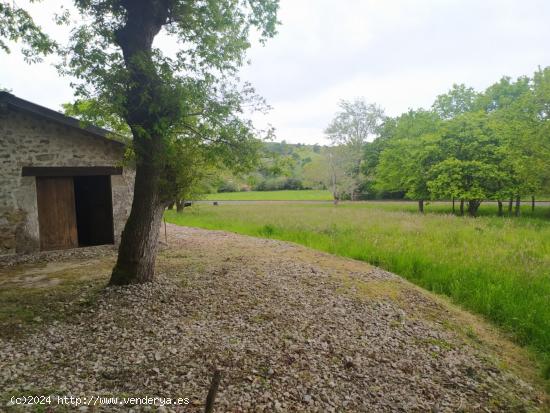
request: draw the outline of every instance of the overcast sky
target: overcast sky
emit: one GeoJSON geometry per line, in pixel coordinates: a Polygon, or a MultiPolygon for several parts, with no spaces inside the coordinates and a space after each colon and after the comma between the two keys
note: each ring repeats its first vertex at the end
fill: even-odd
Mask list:
{"type": "MultiPolygon", "coordinates": [[[[254,116],[258,126],[274,125],[278,140],[307,143],[324,143],[323,131],[337,110],[339,100],[360,97],[379,104],[391,115],[396,115],[410,108],[429,107],[437,95],[445,92],[454,83],[464,83],[480,91],[506,74],[513,77],[532,74],[537,68],[550,65],[550,0],[281,0],[279,35],[264,46],[254,45],[249,54],[252,63],[242,71],[242,78],[250,81],[273,108],[267,115],[254,116]]],[[[30,66],[25,64],[20,54],[15,51],[10,55],[0,54],[0,86],[7,87],[18,96],[55,109],[73,98],[68,79],[60,78],[54,69],[46,63],[30,66]]],[[[34,17],[48,30],[56,31],[58,37],[63,33],[48,23],[47,5],[64,3],[60,0],[52,0],[35,7],[34,17]]]]}

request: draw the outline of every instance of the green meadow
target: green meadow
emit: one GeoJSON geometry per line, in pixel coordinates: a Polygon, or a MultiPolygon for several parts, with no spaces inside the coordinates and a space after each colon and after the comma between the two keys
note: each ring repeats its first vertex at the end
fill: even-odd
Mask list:
{"type": "Polygon", "coordinates": [[[416,204],[399,202],[362,202],[358,203],[343,203],[337,206],[327,203],[312,204],[306,203],[218,205],[198,204],[179,214],[173,211],[166,211],[166,220],[175,224],[210,229],[221,229],[249,235],[290,241],[334,254],[365,261],[401,275],[416,284],[434,292],[448,296],[456,303],[469,310],[484,316],[513,337],[515,341],[534,350],[546,364],[544,375],[550,379],[550,207],[538,206],[532,214],[528,206],[522,207],[522,217],[516,218],[495,216],[496,206],[487,204],[481,207],[479,218],[460,217],[450,214],[450,205],[441,203],[427,205],[425,215],[416,213],[416,204]]]}
{"type": "Polygon", "coordinates": [[[332,196],[330,192],[326,190],[279,190],[275,191],[253,191],[231,192],[224,192],[205,195],[205,200],[218,200],[220,201],[227,200],[262,201],[260,200],[271,201],[290,201],[294,200],[299,201],[328,201],[332,200],[332,196]]]}

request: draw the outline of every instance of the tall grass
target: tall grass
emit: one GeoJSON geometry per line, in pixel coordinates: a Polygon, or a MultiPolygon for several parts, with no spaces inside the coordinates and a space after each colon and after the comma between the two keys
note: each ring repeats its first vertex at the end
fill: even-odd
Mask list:
{"type": "MultiPolygon", "coordinates": [[[[544,218],[550,211],[549,207],[537,207],[534,217],[513,218],[488,216],[473,219],[441,213],[449,208],[444,205],[429,206],[433,212],[425,215],[409,212],[414,210],[415,204],[389,203],[367,203],[334,205],[327,204],[243,205],[198,205],[180,215],[168,210],[166,215],[168,222],[211,229],[222,229],[245,234],[291,241],[335,254],[365,261],[401,275],[415,283],[434,292],[446,295],[466,308],[483,315],[513,335],[517,342],[535,349],[546,361],[550,361],[550,221],[544,218]]],[[[480,214],[488,214],[493,206],[486,206],[480,214]]]]}

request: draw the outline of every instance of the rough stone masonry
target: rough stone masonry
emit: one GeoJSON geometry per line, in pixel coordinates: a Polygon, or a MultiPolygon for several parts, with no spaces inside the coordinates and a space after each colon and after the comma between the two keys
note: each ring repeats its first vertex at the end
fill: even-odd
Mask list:
{"type": "MultiPolygon", "coordinates": [[[[31,252],[39,250],[40,244],[36,183],[36,176],[22,176],[22,167],[70,167],[121,166],[126,146],[120,142],[99,135],[100,128],[89,128],[81,127],[77,120],[18,98],[5,92],[0,92],[0,255],[31,252]]],[[[123,167],[122,175],[110,175],[112,194],[113,224],[115,244],[118,240],[130,210],[133,190],[133,171],[123,167]]]]}

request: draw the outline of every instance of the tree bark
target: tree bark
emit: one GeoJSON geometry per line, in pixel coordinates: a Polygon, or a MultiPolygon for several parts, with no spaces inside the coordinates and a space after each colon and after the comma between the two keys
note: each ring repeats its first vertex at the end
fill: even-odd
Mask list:
{"type": "Polygon", "coordinates": [[[535,198],[534,194],[531,198],[531,211],[534,212],[535,206],[535,198]]]}
{"type": "Polygon", "coordinates": [[[470,216],[474,217],[477,215],[477,211],[481,203],[481,201],[477,200],[469,200],[468,203],[468,212],[470,216]]]}
{"type": "Polygon", "coordinates": [[[136,157],[136,172],[132,208],[121,237],[117,261],[111,276],[110,284],[121,285],[153,281],[160,227],[164,210],[171,200],[163,198],[161,183],[165,169],[163,161],[166,150],[163,138],[163,124],[169,124],[173,113],[163,94],[163,82],[158,75],[152,57],[152,42],[166,22],[169,14],[169,2],[165,0],[150,1],[142,0],[121,0],[121,6],[126,9],[126,19],[123,27],[115,33],[115,41],[121,48],[128,75],[125,106],[125,119],[132,132],[136,157]]]}
{"type": "Polygon", "coordinates": [[[452,212],[454,215],[455,211],[455,199],[453,196],[452,201],[452,212]]]}
{"type": "Polygon", "coordinates": [[[159,202],[157,194],[158,179],[146,168],[139,168],[136,172],[136,177],[134,191],[134,198],[130,215],[122,234],[117,261],[112,273],[110,281],[110,285],[122,285],[152,281],[154,277],[154,271],[158,244],[159,232],[165,205],[159,202]]]}
{"type": "Polygon", "coordinates": [[[420,200],[418,200],[418,208],[420,213],[424,213],[424,200],[422,199],[420,200]]]}
{"type": "Polygon", "coordinates": [[[499,200],[497,201],[498,205],[498,216],[503,216],[503,204],[501,200],[499,200]]]}
{"type": "Polygon", "coordinates": [[[516,217],[520,216],[520,208],[521,202],[521,198],[518,194],[518,196],[516,196],[515,207],[514,213],[516,217]]]}
{"type": "Polygon", "coordinates": [[[176,209],[178,213],[180,213],[182,212],[184,208],[185,202],[184,200],[177,200],[176,203],[176,209]]]}
{"type": "Polygon", "coordinates": [[[508,205],[508,214],[510,215],[512,214],[513,206],[513,197],[510,197],[508,205]]]}
{"type": "Polygon", "coordinates": [[[464,200],[461,199],[460,202],[460,216],[463,216],[464,214],[464,200]]]}

